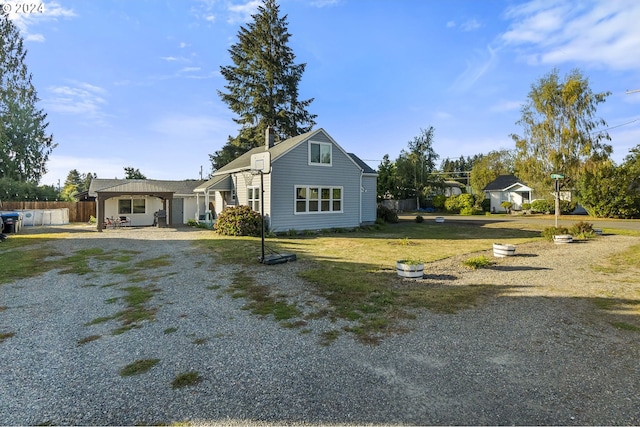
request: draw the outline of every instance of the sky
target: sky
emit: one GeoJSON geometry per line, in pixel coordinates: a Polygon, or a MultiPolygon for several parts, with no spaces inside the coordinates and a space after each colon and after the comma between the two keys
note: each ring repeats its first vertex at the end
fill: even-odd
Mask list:
{"type": "MultiPolygon", "coordinates": [[[[587,77],[593,92],[611,92],[605,103],[599,105],[596,115],[607,122],[615,161],[621,163],[630,150],[640,143],[640,92],[640,54],[640,2],[636,0],[531,0],[279,0],[281,17],[286,15],[295,62],[307,64],[299,86],[300,99],[314,98],[307,111],[317,115],[315,128],[323,128],[345,150],[356,154],[376,170],[384,154],[394,161],[411,140],[432,125],[435,130],[433,146],[441,161],[515,147],[510,135],[524,133],[517,123],[532,85],[556,68],[562,77],[577,68],[587,77]]],[[[124,166],[138,168],[147,178],[165,180],[199,179],[212,173],[209,157],[239,131],[233,115],[217,94],[226,85],[219,68],[231,64],[228,50],[261,2],[257,0],[61,0],[40,2],[0,0],[21,32],[28,52],[26,61],[57,147],[51,155],[41,184],[62,186],[70,170],[96,173],[99,178],[124,178],[124,166]]]]}

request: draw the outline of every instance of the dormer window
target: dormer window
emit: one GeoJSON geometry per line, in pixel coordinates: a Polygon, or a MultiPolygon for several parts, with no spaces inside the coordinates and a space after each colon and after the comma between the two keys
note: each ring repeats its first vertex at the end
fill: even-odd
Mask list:
{"type": "Polygon", "coordinates": [[[312,165],[331,166],[332,162],[332,143],[317,142],[309,141],[309,164],[312,165]]]}

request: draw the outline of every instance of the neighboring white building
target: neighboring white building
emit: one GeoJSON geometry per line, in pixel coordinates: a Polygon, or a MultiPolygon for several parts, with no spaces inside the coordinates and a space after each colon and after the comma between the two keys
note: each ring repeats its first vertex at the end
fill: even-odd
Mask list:
{"type": "Polygon", "coordinates": [[[522,210],[522,203],[530,203],[532,189],[524,184],[514,175],[500,175],[483,189],[487,198],[491,200],[490,209],[491,212],[506,212],[500,203],[507,201],[512,203],[511,209],[516,210],[522,210]]]}

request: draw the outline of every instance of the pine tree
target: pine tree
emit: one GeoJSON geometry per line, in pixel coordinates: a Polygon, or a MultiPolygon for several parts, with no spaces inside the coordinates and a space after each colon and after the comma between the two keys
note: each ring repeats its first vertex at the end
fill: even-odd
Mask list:
{"type": "Polygon", "coordinates": [[[264,0],[263,5],[258,7],[258,12],[252,16],[253,20],[245,27],[241,27],[238,34],[238,42],[231,47],[229,51],[233,65],[221,67],[221,73],[227,82],[225,86],[226,92],[218,91],[219,96],[238,117],[233,119],[240,127],[238,136],[229,138],[227,145],[233,146],[217,152],[210,156],[214,170],[246,151],[264,143],[265,130],[269,126],[274,130],[277,139],[283,140],[309,131],[315,124],[315,115],[310,114],[306,109],[314,99],[300,100],[298,86],[307,64],[294,64],[295,56],[288,44],[290,36],[287,29],[287,16],[279,17],[279,7],[276,0],[264,0]]]}
{"type": "Polygon", "coordinates": [[[56,146],[53,142],[53,136],[47,133],[46,114],[36,106],[39,100],[25,62],[27,52],[23,46],[23,40],[17,28],[9,18],[7,13],[0,12],[0,176],[16,181],[37,183],[46,172],[46,163],[51,152],[56,146]]]}

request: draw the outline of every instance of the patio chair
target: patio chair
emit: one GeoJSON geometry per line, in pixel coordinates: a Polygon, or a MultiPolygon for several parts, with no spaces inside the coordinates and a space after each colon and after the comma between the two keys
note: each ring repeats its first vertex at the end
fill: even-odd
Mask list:
{"type": "Polygon", "coordinates": [[[131,224],[131,219],[128,217],[124,216],[120,216],[119,219],[119,225],[122,226],[130,226],[131,224]]]}

